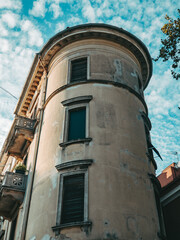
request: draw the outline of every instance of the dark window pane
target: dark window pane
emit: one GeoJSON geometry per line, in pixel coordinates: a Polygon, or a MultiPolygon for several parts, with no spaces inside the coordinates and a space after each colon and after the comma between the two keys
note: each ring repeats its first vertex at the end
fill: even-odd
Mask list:
{"type": "Polygon", "coordinates": [[[83,221],[84,219],[84,174],[78,174],[76,175],[68,176],[64,178],[63,191],[63,199],[62,208],[61,223],[68,223],[76,221],[83,221]]]}
{"type": "Polygon", "coordinates": [[[77,108],[79,109],[74,109],[69,111],[69,120],[68,137],[68,141],[73,140],[79,139],[83,139],[85,138],[86,120],[86,108],[77,108]]]}
{"type": "Polygon", "coordinates": [[[78,59],[71,62],[71,82],[78,81],[86,80],[87,78],[87,58],[81,58],[83,59],[78,59]]]}

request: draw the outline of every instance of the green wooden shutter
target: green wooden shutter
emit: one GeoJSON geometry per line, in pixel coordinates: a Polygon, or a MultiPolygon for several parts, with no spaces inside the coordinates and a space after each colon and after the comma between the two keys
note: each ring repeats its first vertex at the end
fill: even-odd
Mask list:
{"type": "Polygon", "coordinates": [[[63,191],[63,198],[62,207],[61,224],[83,221],[84,219],[84,174],[75,174],[77,175],[73,175],[65,177],[64,176],[63,191]]]}

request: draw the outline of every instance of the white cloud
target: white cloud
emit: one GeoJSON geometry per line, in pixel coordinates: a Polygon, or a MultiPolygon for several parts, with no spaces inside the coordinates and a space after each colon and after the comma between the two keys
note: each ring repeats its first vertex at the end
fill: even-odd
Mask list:
{"type": "Polygon", "coordinates": [[[35,46],[39,47],[42,46],[43,42],[42,34],[41,33],[30,20],[23,20],[21,23],[21,27],[22,31],[27,32],[28,34],[27,38],[28,42],[31,46],[35,46]]]}
{"type": "Polygon", "coordinates": [[[56,32],[58,32],[64,30],[66,25],[64,24],[66,23],[63,22],[56,24],[56,32]]]}
{"type": "Polygon", "coordinates": [[[6,53],[7,52],[11,50],[11,47],[8,40],[6,39],[0,38],[0,52],[6,53]]]}
{"type": "Polygon", "coordinates": [[[68,24],[75,26],[74,25],[82,24],[82,19],[80,18],[75,16],[71,16],[68,21],[68,24]]]}
{"type": "Polygon", "coordinates": [[[32,30],[28,32],[29,38],[29,43],[31,46],[35,46],[39,47],[42,46],[43,42],[43,40],[42,35],[40,31],[36,29],[32,29],[32,30]]]}
{"type": "Polygon", "coordinates": [[[19,18],[19,16],[18,15],[14,13],[9,11],[10,12],[7,12],[1,15],[3,16],[1,17],[3,22],[7,24],[9,28],[13,28],[17,25],[19,18]]]}
{"type": "Polygon", "coordinates": [[[0,24],[0,32],[2,37],[8,36],[8,31],[5,27],[1,21],[0,24]]]}
{"type": "Polygon", "coordinates": [[[44,0],[38,0],[36,1],[33,2],[33,7],[30,11],[29,9],[29,14],[30,14],[36,17],[45,17],[45,14],[47,10],[46,11],[45,5],[46,1],[44,0]]]}
{"type": "Polygon", "coordinates": [[[54,19],[58,18],[58,17],[63,15],[62,9],[60,8],[59,4],[53,3],[52,3],[49,8],[50,9],[48,10],[53,12],[53,15],[54,19]]]}
{"type": "Polygon", "coordinates": [[[21,10],[22,6],[22,1],[20,0],[1,0],[0,3],[0,9],[4,9],[2,8],[6,9],[21,10]]]}
{"type": "Polygon", "coordinates": [[[23,22],[22,20],[21,27],[22,31],[29,31],[33,26],[32,22],[29,20],[24,20],[23,22]]]}
{"type": "Polygon", "coordinates": [[[92,23],[96,22],[95,10],[94,9],[91,5],[91,4],[89,0],[83,0],[82,3],[83,7],[82,9],[82,13],[84,17],[85,18],[89,21],[87,22],[92,22],[92,23]]]}

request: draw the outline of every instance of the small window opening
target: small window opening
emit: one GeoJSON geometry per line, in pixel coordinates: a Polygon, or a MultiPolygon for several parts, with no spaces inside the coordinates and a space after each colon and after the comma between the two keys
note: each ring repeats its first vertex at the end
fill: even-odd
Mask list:
{"type": "Polygon", "coordinates": [[[82,59],[77,59],[72,61],[71,64],[71,77],[70,81],[72,82],[79,81],[87,80],[87,58],[80,58],[82,59]]]}
{"type": "Polygon", "coordinates": [[[77,175],[73,175],[64,177],[63,186],[63,196],[62,207],[61,224],[76,222],[79,222],[84,220],[84,174],[75,174],[77,175]]]}

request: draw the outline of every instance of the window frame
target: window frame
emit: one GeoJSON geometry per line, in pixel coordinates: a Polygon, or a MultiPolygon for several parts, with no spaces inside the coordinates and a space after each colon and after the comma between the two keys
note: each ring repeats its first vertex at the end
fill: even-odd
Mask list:
{"type": "Polygon", "coordinates": [[[68,60],[68,72],[67,83],[70,84],[75,84],[73,83],[84,81],[84,80],[75,81],[71,81],[72,65],[72,63],[73,61],[85,58],[87,59],[87,81],[90,77],[90,56],[88,55],[82,55],[77,57],[73,57],[68,60]]]}
{"type": "Polygon", "coordinates": [[[85,159],[81,160],[77,160],[65,162],[60,164],[56,165],[56,169],[60,172],[59,181],[59,187],[57,207],[56,224],[56,226],[53,226],[52,229],[55,232],[56,236],[60,234],[61,229],[72,227],[76,227],[77,226],[82,227],[82,228],[88,235],[89,229],[90,226],[91,228],[92,223],[89,219],[89,207],[88,209],[89,203],[89,182],[88,177],[89,179],[88,167],[93,163],[93,159],[85,159]],[[64,182],[64,178],[68,176],[78,175],[79,174],[84,174],[84,216],[83,221],[78,221],[67,223],[61,223],[61,219],[63,204],[63,194],[64,182]]]}
{"type": "Polygon", "coordinates": [[[57,220],[56,224],[59,225],[66,226],[74,224],[74,222],[67,223],[61,224],[62,208],[63,208],[62,203],[63,205],[63,196],[64,182],[64,178],[68,176],[73,176],[81,174],[84,174],[84,215],[82,223],[88,221],[88,187],[88,171],[86,170],[77,170],[79,171],[74,171],[63,173],[60,176],[59,197],[59,208],[57,214],[57,220]]]}
{"type": "Polygon", "coordinates": [[[90,95],[86,95],[88,96],[81,96],[69,99],[61,102],[64,107],[65,105],[65,118],[63,132],[63,142],[59,144],[61,147],[65,147],[70,144],[79,143],[89,142],[93,139],[89,136],[90,132],[89,130],[90,126],[90,110],[89,103],[92,99],[93,97],[90,95]],[[81,139],[68,140],[69,124],[70,111],[74,109],[82,109],[80,108],[84,108],[86,109],[85,126],[85,138],[81,139]]]}
{"type": "Polygon", "coordinates": [[[80,109],[85,108],[86,112],[85,121],[85,138],[88,138],[89,134],[89,126],[88,128],[89,124],[89,104],[85,103],[80,103],[82,104],[76,104],[78,105],[68,106],[70,107],[66,108],[65,113],[65,130],[64,137],[63,141],[66,142],[71,141],[75,141],[79,139],[74,139],[70,140],[68,139],[69,135],[69,126],[70,114],[72,110],[76,110],[80,109]]]}

